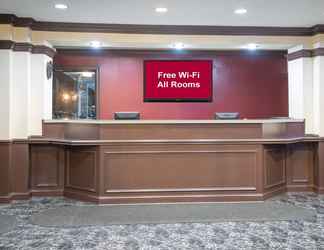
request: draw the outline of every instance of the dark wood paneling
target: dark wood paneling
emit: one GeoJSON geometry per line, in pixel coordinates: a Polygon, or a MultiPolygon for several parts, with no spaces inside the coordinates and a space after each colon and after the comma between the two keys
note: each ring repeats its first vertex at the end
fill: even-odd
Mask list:
{"type": "Polygon", "coordinates": [[[44,123],[43,121],[42,131],[42,135],[47,138],[52,138],[63,139],[64,137],[64,124],[62,123],[44,123]]]}
{"type": "Polygon", "coordinates": [[[278,188],[281,186],[285,185],[286,181],[286,163],[285,165],[286,154],[285,145],[276,145],[272,146],[266,146],[264,150],[264,185],[265,189],[269,189],[278,188]]]}
{"type": "Polygon", "coordinates": [[[301,137],[305,136],[305,122],[301,122],[299,123],[286,123],[287,128],[286,129],[286,133],[281,137],[301,137]]]}
{"type": "Polygon", "coordinates": [[[261,124],[162,124],[124,124],[114,125],[100,126],[101,139],[119,140],[150,139],[213,139],[236,138],[258,138],[262,137],[261,124]]]}
{"type": "Polygon", "coordinates": [[[249,146],[243,147],[232,145],[223,146],[203,145],[196,146],[190,145],[168,145],[144,146],[139,143],[135,149],[127,146],[115,147],[102,147],[102,168],[101,172],[103,184],[103,193],[105,196],[116,195],[133,195],[137,193],[144,195],[154,195],[151,193],[159,193],[159,195],[175,194],[180,193],[210,192],[214,194],[228,192],[231,194],[237,194],[255,192],[260,190],[257,178],[259,174],[258,163],[260,156],[257,146],[249,146]]]}
{"type": "Polygon", "coordinates": [[[98,155],[96,147],[74,147],[68,149],[67,154],[66,177],[66,188],[79,190],[89,192],[97,192],[97,185],[98,187],[97,178],[98,165],[97,163],[98,159],[98,155]]]}
{"type": "Polygon", "coordinates": [[[63,188],[64,176],[64,167],[65,155],[63,146],[39,145],[32,145],[31,148],[31,188],[34,193],[38,192],[39,195],[43,194],[56,193],[62,192],[63,188]]]}
{"type": "Polygon", "coordinates": [[[263,129],[263,137],[266,138],[296,138],[305,136],[305,129],[304,122],[294,123],[277,123],[273,122],[275,123],[265,123],[262,125],[263,129]]]}
{"type": "Polygon", "coordinates": [[[11,147],[11,164],[10,169],[11,191],[11,195],[16,197],[16,199],[22,197],[29,197],[29,177],[30,179],[29,170],[29,149],[28,140],[22,141],[12,142],[11,147]]]}
{"type": "Polygon", "coordinates": [[[74,123],[72,122],[64,124],[65,123],[44,123],[43,130],[43,136],[49,138],[54,138],[72,140],[150,140],[160,140],[165,139],[169,140],[184,139],[188,140],[203,139],[211,140],[212,139],[259,139],[264,138],[268,139],[275,138],[300,138],[304,137],[304,122],[288,123],[254,123],[217,123],[211,124],[205,123],[197,124],[189,122],[185,124],[177,123],[156,124],[152,123],[144,124],[139,123],[117,124],[87,124],[74,123]]]}
{"type": "Polygon", "coordinates": [[[324,194],[324,141],[320,141],[316,146],[315,149],[315,157],[314,176],[314,180],[315,188],[318,193],[324,194]]]}
{"type": "Polygon", "coordinates": [[[315,161],[314,152],[314,144],[298,143],[295,144],[289,145],[287,147],[287,184],[288,190],[298,190],[298,189],[307,191],[311,191],[313,187],[314,175],[314,165],[315,161]]]}
{"type": "Polygon", "coordinates": [[[9,201],[10,187],[10,152],[11,142],[9,141],[1,141],[0,144],[0,203],[9,201]]]}
{"type": "Polygon", "coordinates": [[[64,127],[64,138],[68,139],[85,140],[90,140],[88,139],[96,140],[100,139],[99,136],[99,126],[95,124],[86,124],[70,123],[66,123],[64,127]]]}

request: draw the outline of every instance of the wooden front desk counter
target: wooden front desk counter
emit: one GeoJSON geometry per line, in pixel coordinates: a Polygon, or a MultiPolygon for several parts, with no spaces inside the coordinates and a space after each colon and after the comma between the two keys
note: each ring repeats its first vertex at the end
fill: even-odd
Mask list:
{"type": "Polygon", "coordinates": [[[203,120],[175,120],[103,121],[73,121],[57,120],[43,121],[43,137],[29,140],[30,169],[29,178],[29,191],[31,195],[62,195],[77,199],[105,203],[168,202],[240,201],[261,200],[286,191],[305,191],[324,192],[324,141],[315,136],[305,136],[304,120],[235,120],[231,121],[203,120]]]}

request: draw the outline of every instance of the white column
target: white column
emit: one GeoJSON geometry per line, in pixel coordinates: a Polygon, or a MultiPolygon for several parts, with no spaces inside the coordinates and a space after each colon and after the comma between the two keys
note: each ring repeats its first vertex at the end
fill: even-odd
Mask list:
{"type": "Polygon", "coordinates": [[[12,52],[12,77],[10,99],[10,120],[11,138],[18,139],[24,139],[29,136],[28,129],[28,123],[30,100],[30,87],[31,83],[30,70],[30,66],[31,62],[30,57],[30,52],[12,52]]]}
{"type": "Polygon", "coordinates": [[[31,54],[31,82],[30,95],[29,118],[28,122],[29,126],[29,130],[28,134],[31,136],[38,136],[42,135],[42,119],[52,119],[52,79],[47,79],[46,68],[47,63],[53,59],[45,55],[41,54],[31,54]]]}
{"type": "Polygon", "coordinates": [[[10,50],[0,50],[0,74],[1,78],[0,89],[0,112],[1,116],[0,129],[0,140],[6,140],[10,139],[10,91],[12,79],[12,75],[11,71],[12,67],[12,51],[10,50]]]}
{"type": "MultiPolygon", "coordinates": [[[[46,76],[44,82],[43,95],[43,119],[52,119],[52,114],[53,92],[53,76],[49,79],[48,80],[46,76]]],[[[52,61],[52,59],[46,56],[44,56],[45,58],[45,65],[48,62],[52,61]]],[[[45,73],[46,75],[46,71],[45,69],[45,73]]]]}
{"type": "Polygon", "coordinates": [[[288,62],[288,74],[289,96],[289,116],[293,118],[301,119],[305,119],[305,125],[306,133],[315,133],[314,126],[314,119],[313,96],[313,58],[299,58],[288,62]]]}
{"type": "Polygon", "coordinates": [[[324,113],[323,115],[324,109],[324,56],[318,56],[314,58],[314,96],[313,101],[315,117],[314,122],[315,129],[317,133],[321,136],[324,136],[324,113]]]}

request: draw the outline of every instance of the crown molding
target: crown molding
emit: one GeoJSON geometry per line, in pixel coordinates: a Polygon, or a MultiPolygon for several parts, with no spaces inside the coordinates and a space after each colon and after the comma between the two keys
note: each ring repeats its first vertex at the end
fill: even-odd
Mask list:
{"type": "Polygon", "coordinates": [[[169,56],[173,56],[178,58],[182,58],[189,55],[192,56],[197,56],[209,58],[215,56],[230,56],[237,55],[249,57],[250,56],[254,57],[261,56],[273,56],[286,57],[287,53],[287,50],[265,50],[249,51],[244,49],[236,50],[189,50],[177,51],[169,49],[113,49],[105,49],[95,50],[87,48],[56,48],[56,52],[59,54],[70,55],[80,55],[93,56],[97,55],[114,56],[130,56],[134,57],[138,56],[140,57],[145,56],[148,58],[157,56],[161,57],[162,56],[168,57],[169,56]]]}
{"type": "Polygon", "coordinates": [[[53,58],[56,53],[56,52],[53,48],[43,45],[34,45],[30,43],[19,43],[9,40],[0,40],[0,49],[5,49],[12,50],[18,52],[29,52],[33,54],[41,54],[49,56],[51,58],[53,58]]]}
{"type": "Polygon", "coordinates": [[[13,41],[9,40],[0,40],[0,49],[13,49],[15,43],[13,41]]]}
{"type": "Polygon", "coordinates": [[[32,54],[41,54],[49,56],[50,58],[54,58],[54,57],[56,53],[56,52],[53,48],[43,45],[33,45],[32,52],[32,54]]]}
{"type": "Polygon", "coordinates": [[[272,27],[250,26],[208,26],[196,25],[198,26],[190,25],[148,25],[126,24],[115,24],[93,23],[80,23],[58,22],[48,22],[38,21],[32,18],[24,17],[18,17],[12,14],[0,14],[0,24],[10,24],[17,27],[28,27],[33,30],[42,31],[76,32],[101,33],[117,33],[140,34],[158,34],[191,35],[221,35],[244,36],[313,36],[317,34],[324,34],[324,25],[319,24],[312,27],[272,27]]]}
{"type": "Polygon", "coordinates": [[[318,48],[314,49],[305,49],[294,52],[287,55],[288,62],[289,61],[291,61],[302,58],[310,58],[318,56],[324,56],[324,48],[318,48]]]}
{"type": "Polygon", "coordinates": [[[0,14],[0,24],[10,24],[16,27],[31,27],[35,22],[36,21],[32,18],[24,17],[17,17],[16,15],[10,14],[0,14]]]}
{"type": "Polygon", "coordinates": [[[29,43],[14,43],[14,45],[12,49],[13,49],[13,51],[29,52],[31,52],[32,51],[33,45],[29,43]]]}

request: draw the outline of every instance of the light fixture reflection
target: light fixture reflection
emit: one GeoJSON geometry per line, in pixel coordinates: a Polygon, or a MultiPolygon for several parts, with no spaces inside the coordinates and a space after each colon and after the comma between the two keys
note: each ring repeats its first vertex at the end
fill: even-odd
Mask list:
{"type": "Polygon", "coordinates": [[[93,76],[94,72],[83,72],[81,73],[83,77],[85,77],[89,78],[93,76]]]}
{"type": "Polygon", "coordinates": [[[71,98],[71,96],[67,93],[63,93],[62,96],[62,100],[65,102],[69,102],[71,98]]]}

